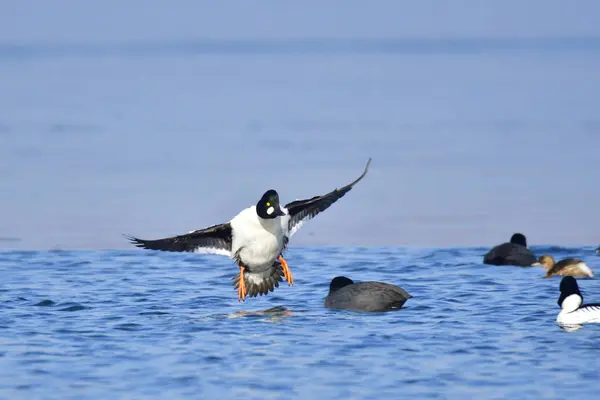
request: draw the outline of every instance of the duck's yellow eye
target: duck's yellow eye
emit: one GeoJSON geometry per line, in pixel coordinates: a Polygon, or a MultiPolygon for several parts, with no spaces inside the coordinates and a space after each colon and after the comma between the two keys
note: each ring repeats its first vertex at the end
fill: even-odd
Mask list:
{"type": "Polygon", "coordinates": [[[270,202],[267,202],[266,205],[267,207],[271,206],[270,202]]]}

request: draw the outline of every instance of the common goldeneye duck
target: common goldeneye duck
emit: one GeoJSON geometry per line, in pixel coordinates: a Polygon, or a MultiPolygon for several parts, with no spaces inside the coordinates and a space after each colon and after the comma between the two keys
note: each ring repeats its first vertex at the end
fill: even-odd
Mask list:
{"type": "Polygon", "coordinates": [[[549,255],[542,255],[539,259],[539,264],[547,270],[545,277],[546,278],[554,276],[561,276],[588,277],[593,278],[593,271],[582,260],[574,258],[568,258],[561,260],[557,263],[555,261],[553,257],[549,255]]]}
{"type": "Polygon", "coordinates": [[[331,309],[340,309],[358,311],[379,312],[392,310],[401,308],[408,299],[413,297],[400,287],[390,284],[379,282],[363,282],[355,283],[349,278],[342,276],[338,276],[331,281],[330,286],[329,293],[324,302],[325,307],[331,309]]]}
{"type": "Polygon", "coordinates": [[[537,262],[537,260],[533,253],[527,248],[527,244],[526,237],[520,233],[516,233],[511,236],[510,242],[504,243],[493,248],[486,254],[484,256],[483,264],[501,266],[499,265],[531,266],[537,262]]]}
{"type": "Polygon", "coordinates": [[[233,283],[238,292],[238,300],[244,301],[246,296],[254,297],[264,295],[278,287],[283,275],[289,285],[293,285],[293,277],[286,261],[282,256],[289,240],[303,224],[328,208],[353,188],[367,173],[371,160],[369,159],[363,173],[351,183],[327,194],[304,200],[297,200],[281,207],[278,192],[272,189],[265,192],[256,204],[245,209],[228,222],[193,231],[177,236],[154,240],[147,240],[125,235],[129,241],[137,247],[154,250],[177,252],[190,252],[225,255],[233,259],[241,271],[233,279],[233,283]]]}
{"type": "Polygon", "coordinates": [[[600,303],[584,305],[582,307],[583,297],[579,289],[576,279],[570,276],[566,276],[561,280],[560,287],[560,296],[558,300],[558,304],[561,308],[556,321],[559,325],[579,325],[587,323],[600,323],[600,303]]]}

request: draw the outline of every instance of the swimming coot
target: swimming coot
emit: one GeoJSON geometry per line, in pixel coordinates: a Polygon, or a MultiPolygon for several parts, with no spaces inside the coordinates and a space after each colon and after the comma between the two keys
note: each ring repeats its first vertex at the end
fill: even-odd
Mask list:
{"type": "Polygon", "coordinates": [[[400,287],[390,284],[379,282],[363,282],[355,283],[349,278],[342,276],[338,276],[331,281],[329,293],[325,300],[325,307],[331,309],[341,309],[359,311],[378,312],[399,309],[408,299],[413,297],[400,287]]]}
{"type": "Polygon", "coordinates": [[[527,242],[525,236],[520,233],[516,233],[511,236],[510,242],[499,245],[491,249],[484,257],[483,264],[498,265],[531,266],[538,261],[532,252],[527,247],[527,242]]]}

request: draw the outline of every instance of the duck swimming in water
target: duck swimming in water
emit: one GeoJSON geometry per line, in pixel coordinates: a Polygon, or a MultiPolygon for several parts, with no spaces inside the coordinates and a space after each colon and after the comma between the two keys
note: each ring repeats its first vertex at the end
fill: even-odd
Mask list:
{"type": "Polygon", "coordinates": [[[587,323],[600,323],[600,303],[582,305],[583,301],[583,297],[579,289],[576,279],[570,276],[562,278],[560,285],[560,296],[558,300],[558,305],[562,308],[555,321],[560,325],[579,325],[587,323]]]}
{"type": "Polygon", "coordinates": [[[553,257],[549,255],[542,255],[539,259],[539,264],[547,270],[545,277],[546,278],[554,276],[563,276],[586,277],[594,278],[593,271],[582,260],[574,258],[568,258],[561,260],[557,263],[555,261],[553,257]]]}
{"type": "Polygon", "coordinates": [[[390,284],[370,281],[356,283],[347,277],[339,276],[331,280],[329,293],[325,300],[324,307],[331,309],[342,309],[346,310],[376,312],[388,311],[401,308],[406,301],[413,297],[400,287],[390,284]]]}
{"type": "Polygon", "coordinates": [[[493,248],[486,254],[485,254],[483,262],[484,264],[500,266],[502,265],[527,266],[531,266],[538,261],[537,259],[531,251],[527,247],[526,237],[520,233],[516,233],[511,236],[510,242],[504,243],[493,248]]]}

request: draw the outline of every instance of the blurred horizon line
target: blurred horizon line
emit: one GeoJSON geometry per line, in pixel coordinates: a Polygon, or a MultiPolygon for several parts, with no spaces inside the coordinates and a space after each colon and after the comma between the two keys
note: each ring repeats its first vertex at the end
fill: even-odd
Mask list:
{"type": "Polygon", "coordinates": [[[410,37],[360,38],[284,38],[280,39],[256,38],[249,39],[237,38],[221,39],[207,38],[188,40],[150,41],[134,41],[127,43],[108,42],[32,43],[20,43],[0,42],[0,60],[9,60],[72,57],[126,57],[180,55],[302,55],[310,54],[387,55],[478,54],[482,53],[515,51],[545,53],[587,51],[600,51],[600,36],[554,36],[552,37],[448,37],[442,38],[410,37]]]}

